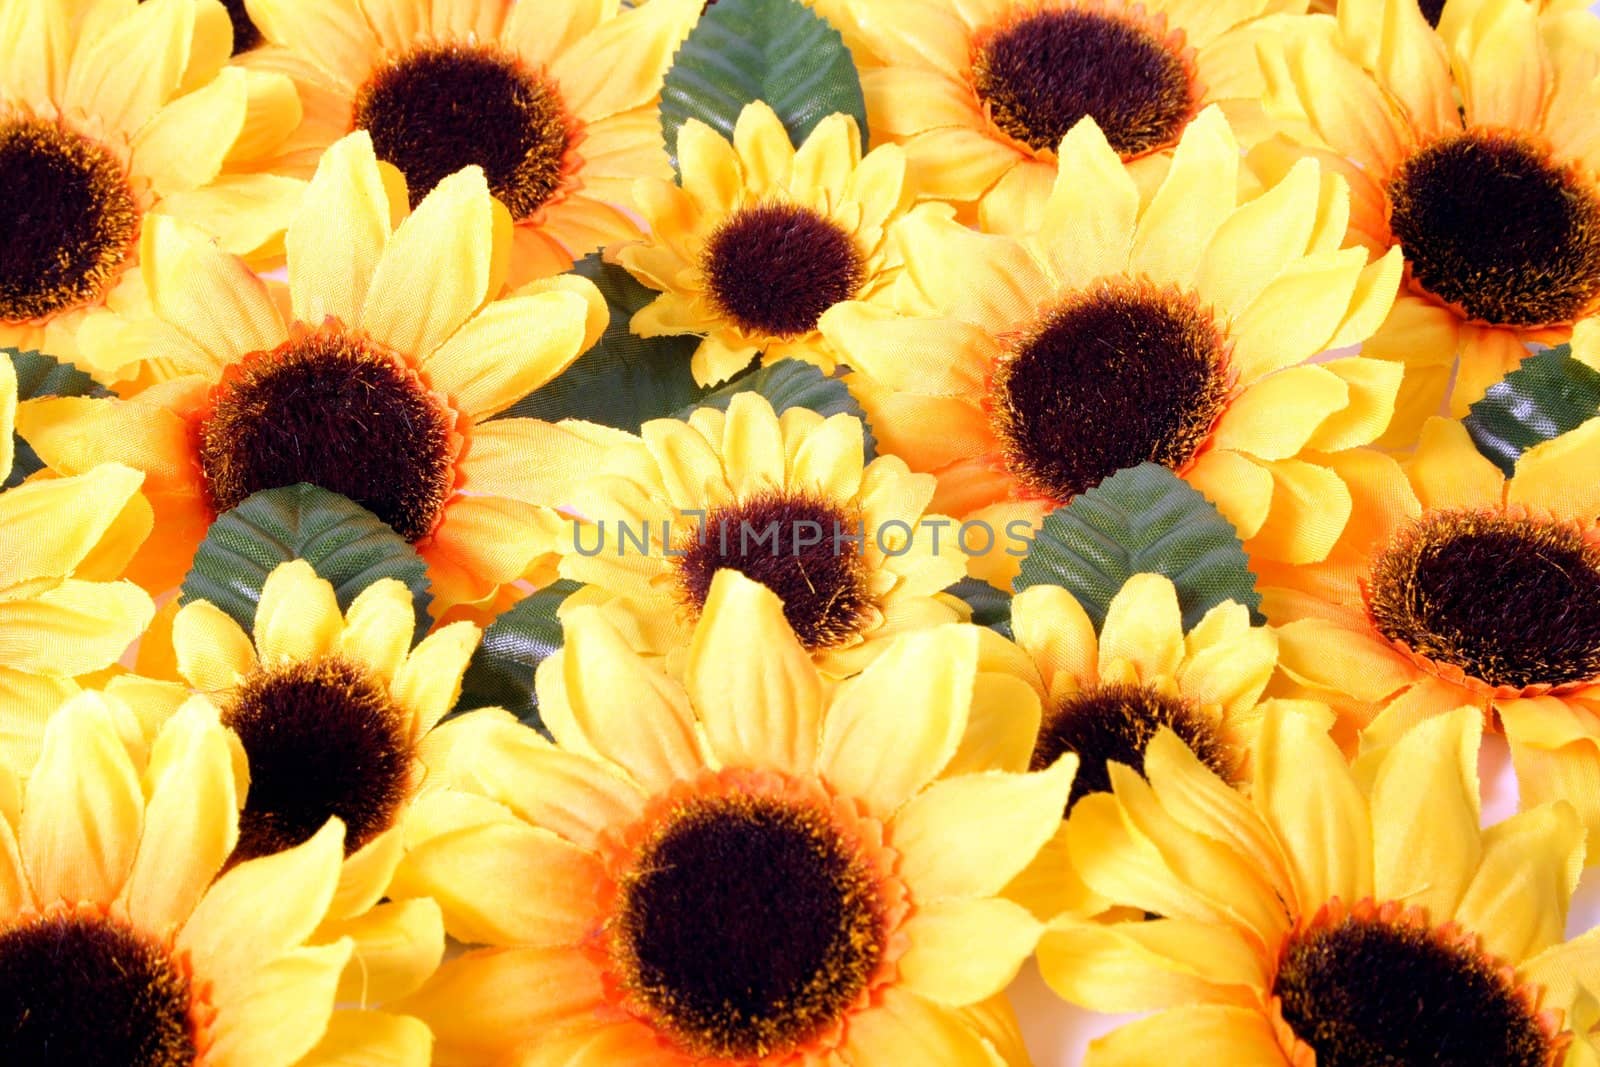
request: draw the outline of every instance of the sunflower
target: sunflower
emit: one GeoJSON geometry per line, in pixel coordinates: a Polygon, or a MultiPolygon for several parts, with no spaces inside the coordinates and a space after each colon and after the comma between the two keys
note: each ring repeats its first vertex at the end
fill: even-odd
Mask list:
{"type": "Polygon", "coordinates": [[[128,309],[143,306],[137,255],[141,231],[152,214],[181,218],[220,236],[231,251],[265,262],[282,253],[279,240],[304,183],[252,172],[259,158],[284,138],[301,115],[292,83],[284,76],[225,68],[231,35],[227,12],[214,0],[154,0],[141,4],[84,4],[75,0],[14,0],[0,4],[0,170],[7,178],[0,209],[0,345],[48,351],[63,360],[76,358],[76,332],[99,308],[128,309]]]}
{"type": "Polygon", "coordinates": [[[643,176],[670,177],[656,106],[663,77],[677,48],[700,13],[703,0],[655,0],[635,10],[589,0],[546,0],[512,5],[505,0],[345,0],[309,4],[301,0],[249,0],[250,11],[268,43],[239,60],[249,69],[287,73],[304,101],[304,119],[273,167],[283,173],[309,174],[328,145],[355,129],[368,131],[380,157],[405,173],[414,207],[446,177],[471,164],[483,168],[492,193],[508,208],[514,222],[509,268],[512,285],[559,273],[590,251],[639,234],[630,216],[632,182],[643,176]]]}
{"type": "Polygon", "coordinates": [[[452,961],[403,1007],[435,1028],[440,1067],[516,1062],[526,1067],[591,1062],[621,1065],[995,1063],[1000,1059],[972,1011],[1001,992],[1033,947],[1039,924],[996,894],[1054,832],[1071,785],[1072,756],[1039,773],[1007,773],[980,759],[952,767],[982,680],[978,628],[956,624],[905,636],[854,679],[830,687],[787,622],[778,596],[734,571],[716,577],[680,684],[628,648],[624,636],[593,608],[570,614],[565,648],[538,670],[540,708],[560,747],[503,720],[471,714],[443,728],[477,735],[456,745],[472,782],[431,795],[394,884],[399,894],[435,896],[453,936],[486,946],[452,961]]]}
{"type": "Polygon", "coordinates": [[[1096,125],[1084,119],[1063,140],[1062,164],[1037,233],[1022,238],[971,232],[946,215],[908,219],[898,231],[906,268],[892,307],[849,301],[823,315],[821,331],[859,373],[850,380],[882,447],[940,480],[934,508],[995,531],[994,545],[971,560],[973,574],[1004,586],[1018,569],[1015,531],[1037,528],[1044,515],[1120,469],[1150,460],[1174,470],[1215,502],[1255,555],[1299,563],[1324,556],[1350,508],[1349,493],[1322,457],[1372,441],[1388,423],[1400,368],[1357,356],[1306,365],[1315,355],[1365,338],[1387,312],[1400,275],[1398,252],[1368,267],[1364,249],[1340,247],[1348,204],[1344,185],[1306,161],[1261,195],[1238,201],[1238,148],[1221,113],[1212,107],[1187,127],[1164,181],[1143,197],[1096,125]]]}
{"type": "Polygon", "coordinates": [[[483,600],[522,574],[561,532],[556,513],[535,503],[560,503],[575,466],[541,462],[540,453],[573,435],[529,419],[485,421],[557,374],[598,337],[605,321],[604,301],[590,283],[574,276],[547,280],[498,300],[509,226],[476,167],[443,181],[405,220],[405,197],[392,170],[376,161],[369,136],[358,132],[329,149],[288,232],[288,297],[252,275],[246,265],[162,219],[145,229],[142,267],[157,318],[121,320],[99,338],[107,357],[163,364],[163,380],[125,399],[43,398],[20,405],[18,429],[51,467],[68,475],[104,461],[120,461],[144,471],[162,533],[137,560],[136,577],[155,593],[176,584],[212,518],[261,489],[309,482],[342,493],[370,510],[416,547],[428,564],[437,606],[483,600]]]}
{"type": "Polygon", "coordinates": [[[824,417],[805,408],[791,408],[780,417],[760,394],[740,393],[724,412],[704,406],[685,421],[667,419],[645,422],[640,434],[605,452],[576,506],[584,519],[571,520],[560,564],[561,576],[587,584],[573,605],[603,603],[646,654],[681,656],[720,568],[735,568],[781,596],[789,623],[823,672],[835,678],[855,673],[898,633],[960,618],[954,602],[938,595],[965,574],[965,557],[950,519],[926,512],[935,487],[931,476],[912,474],[900,460],[884,456],[864,465],[862,422],[846,414],[824,417]]]}
{"type": "Polygon", "coordinates": [[[642,283],[663,293],[631,319],[633,332],[646,337],[692,333],[703,338],[690,364],[696,381],[705,386],[730,378],[762,353],[765,362],[800,357],[832,373],[837,355],[818,333],[817,322],[827,309],[847,299],[880,304],[900,270],[888,233],[911,204],[903,151],[892,145],[862,156],[855,121],[838,113],[823,120],[796,151],[779,117],[763,102],[744,107],[730,142],[693,118],[679,131],[678,148],[683,185],[653,178],[638,183],[635,196],[652,236],[610,253],[642,283]]]}
{"type": "Polygon", "coordinates": [[[915,186],[927,196],[976,205],[985,230],[1013,231],[1042,212],[1057,172],[1061,140],[1080,120],[1091,117],[1142,188],[1155,184],[1188,125],[1210,104],[1221,103],[1237,123],[1252,120],[1261,87],[1254,42],[1280,32],[1288,16],[1305,10],[1305,0],[1248,0],[1226,5],[1160,0],[876,0],[854,6],[867,54],[882,61],[861,75],[872,134],[904,145],[915,186]]]}
{"type": "Polygon", "coordinates": [[[1435,33],[1412,0],[1344,0],[1334,20],[1308,20],[1309,30],[1262,43],[1267,109],[1295,131],[1258,149],[1258,166],[1267,176],[1310,154],[1351,183],[1350,237],[1379,255],[1399,247],[1406,257],[1405,283],[1389,317],[1363,348],[1366,354],[1403,363],[1407,375],[1385,444],[1414,444],[1422,422],[1446,404],[1456,418],[1527,354],[1525,342],[1563,342],[1576,321],[1600,310],[1600,144],[1592,136],[1593,116],[1600,107],[1600,23],[1582,11],[1544,15],[1528,0],[1457,0],[1446,8],[1435,33]]]}
{"type": "Polygon", "coordinates": [[[0,781],[10,799],[0,821],[0,1059],[33,1067],[292,1067],[378,1062],[417,1066],[428,1062],[430,1033],[415,1017],[334,1009],[337,983],[352,952],[349,938],[315,946],[307,941],[336,897],[343,828],[335,819],[296,848],[219,873],[234,844],[239,793],[232,743],[208,705],[197,697],[168,720],[146,754],[130,755],[119,722],[127,708],[90,692],[73,698],[50,719],[37,767],[24,788],[0,781]]]}
{"type": "Polygon", "coordinates": [[[1146,751],[1145,780],[1125,766],[1113,766],[1114,793],[1089,797],[1075,809],[1069,826],[1072,860],[1087,883],[1113,901],[1162,918],[1107,925],[1058,919],[1039,946],[1041,973],[1061,996],[1095,1010],[1157,1012],[1091,1045],[1086,1067],[1164,1062],[1336,1067],[1382,1064],[1492,1064],[1509,1067],[1592,1064],[1600,940],[1591,934],[1563,943],[1565,916],[1582,865],[1583,831],[1570,806],[1545,804],[1481,831],[1476,760],[1482,720],[1472,709],[1458,709],[1411,729],[1366,775],[1355,772],[1311,716],[1268,711],[1254,746],[1254,790],[1247,800],[1201,763],[1173,733],[1163,730],[1146,751]]]}

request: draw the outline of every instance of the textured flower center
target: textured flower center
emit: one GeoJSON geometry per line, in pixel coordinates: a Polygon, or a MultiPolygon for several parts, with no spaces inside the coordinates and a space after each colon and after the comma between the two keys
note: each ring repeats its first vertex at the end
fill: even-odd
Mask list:
{"type": "Polygon", "coordinates": [[[1419,7],[1430,26],[1437,28],[1442,14],[1445,0],[1419,0],[1419,7]]]}
{"type": "Polygon", "coordinates": [[[1415,283],[1444,302],[1459,306],[1469,318],[1499,325],[1528,326],[1569,322],[1585,313],[1600,296],[1600,195],[1572,169],[1556,165],[1544,151],[1515,135],[1470,131],[1423,147],[1402,164],[1388,184],[1391,232],[1404,250],[1415,283]]]}
{"type": "Polygon", "coordinates": [[[102,299],[125,264],[140,231],[140,213],[122,166],[105,148],[55,123],[38,119],[0,117],[0,172],[6,185],[0,199],[0,321],[23,321],[40,318],[102,299]]]}
{"type": "Polygon", "coordinates": [[[213,393],[212,409],[201,425],[199,456],[211,504],[219,513],[235,506],[259,490],[307,482],[341,494],[370,510],[408,541],[417,541],[434,530],[454,481],[454,414],[396,357],[365,340],[328,330],[296,338],[270,352],[252,354],[234,368],[213,393]]]}
{"type": "Polygon", "coordinates": [[[1111,146],[1126,159],[1175,143],[1196,109],[1195,89],[1188,62],[1159,29],[1135,13],[1071,8],[1033,12],[986,37],[975,49],[972,69],[975,88],[995,124],[1012,137],[1038,151],[1055,151],[1064,135],[1085,116],[1093,118],[1111,146]]]}
{"type": "Polygon", "coordinates": [[[1373,562],[1366,588],[1368,613],[1379,634],[1428,659],[1460,668],[1466,675],[1494,686],[1558,685],[1600,678],[1600,549],[1572,527],[1493,512],[1449,511],[1431,513],[1401,529],[1373,562]]]}
{"type": "Polygon", "coordinates": [[[858,294],[865,280],[865,265],[852,237],[835,223],[807,207],[785,203],[765,203],[743,208],[719,226],[705,246],[703,266],[711,299],[728,319],[747,332],[789,338],[811,332],[827,309],[858,294]]]}
{"type": "Polygon", "coordinates": [[[413,208],[444,178],[470,165],[482,166],[491,191],[517,219],[532,217],[563,185],[573,130],[560,95],[547,79],[507,52],[486,45],[452,43],[418,48],[382,64],[359,90],[354,105],[354,127],[370,132],[377,156],[404,172],[413,208]]]}
{"type": "Polygon", "coordinates": [[[1111,790],[1108,762],[1123,763],[1142,774],[1147,746],[1162,727],[1171,729],[1203,763],[1225,779],[1233,778],[1234,761],[1215,724],[1189,702],[1142,685],[1116,683],[1099,685],[1072,695],[1045,715],[1032,759],[1032,770],[1045,770],[1066,753],[1076,753],[1080,761],[1068,802],[1068,812],[1084,795],[1111,790]]]}
{"type": "Polygon", "coordinates": [[[1226,342],[1210,315],[1188,294],[1138,285],[1116,284],[1077,293],[1045,315],[1020,337],[995,369],[990,398],[992,417],[1009,469],[1026,490],[1063,503],[1122,469],[1150,460],[1179,471],[1202,446],[1227,398],[1226,342]]]}
{"type": "Polygon", "coordinates": [[[787,622],[805,646],[812,650],[839,645],[860,632],[872,605],[867,570],[857,539],[863,535],[860,517],[821,497],[773,492],[709,511],[702,529],[693,529],[678,547],[677,580],[680,600],[697,616],[703,606],[717,571],[729,567],[766,586],[782,599],[787,622]]]}
{"type": "Polygon", "coordinates": [[[336,657],[326,657],[254,673],[237,689],[222,719],[238,735],[248,758],[250,780],[234,860],[243,860],[275,853],[309,840],[334,815],[346,826],[346,853],[352,853],[391,825],[410,788],[412,752],[407,719],[383,687],[363,667],[336,657]]]}
{"type": "Polygon", "coordinates": [[[1281,1015],[1296,1037],[1315,1050],[1317,1067],[1432,1067],[1443,1064],[1542,1067],[1553,1062],[1557,1040],[1545,1029],[1527,990],[1510,985],[1502,966],[1458,936],[1448,937],[1421,924],[1388,922],[1370,907],[1319,922],[1291,937],[1282,950],[1272,993],[1279,999],[1281,1015]]]}
{"type": "Polygon", "coordinates": [[[632,872],[621,881],[618,910],[612,922],[613,958],[629,995],[654,1025],[694,1056],[729,1058],[780,1056],[835,1024],[866,989],[886,947],[877,883],[854,843],[842,836],[825,810],[769,798],[737,795],[693,799],[680,806],[640,851],[632,872]]]}
{"type": "Polygon", "coordinates": [[[31,1067],[188,1067],[196,1062],[197,1054],[189,980],[164,949],[137,932],[94,916],[48,915],[0,931],[0,1063],[31,1067]]]}

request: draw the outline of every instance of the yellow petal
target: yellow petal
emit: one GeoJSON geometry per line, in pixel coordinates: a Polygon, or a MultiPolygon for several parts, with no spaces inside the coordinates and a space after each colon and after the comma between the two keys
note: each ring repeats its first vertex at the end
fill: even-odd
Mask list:
{"type": "Polygon", "coordinates": [[[1341,378],[1348,391],[1348,403],[1344,409],[1324,419],[1307,442],[1307,448],[1325,452],[1333,452],[1369,444],[1381,436],[1392,420],[1403,374],[1403,367],[1390,362],[1360,357],[1348,357],[1324,362],[1318,365],[1341,378]]]}
{"type": "Polygon", "coordinates": [[[1017,594],[1012,601],[1012,622],[1015,639],[1029,654],[1039,671],[1046,693],[1058,691],[1056,678],[1062,676],[1075,680],[1077,687],[1085,687],[1095,681],[1098,641],[1093,625],[1080,603],[1065,589],[1048,585],[1031,587],[1017,594]]]}
{"type": "Polygon", "coordinates": [[[1569,901],[1583,867],[1584,826],[1568,804],[1560,803],[1525,810],[1484,831],[1482,860],[1454,915],[1465,928],[1481,936],[1485,951],[1504,960],[1522,961],[1562,942],[1569,901]]]}
{"type": "Polygon", "coordinates": [[[1161,1049],[1163,1062],[1178,1064],[1224,1063],[1265,1067],[1288,1067],[1290,1061],[1279,1049],[1266,1015],[1258,1009],[1223,1005],[1195,1005],[1176,1008],[1127,1024],[1092,1043],[1084,1059],[1084,1067],[1150,1067],[1150,1049],[1161,1049]]]}
{"type": "Polygon", "coordinates": [[[402,583],[394,578],[383,578],[363,589],[352,602],[345,616],[345,626],[338,639],[338,653],[364,665],[381,680],[393,679],[407,656],[416,624],[411,591],[402,583]]]}
{"type": "Polygon", "coordinates": [[[1234,341],[1232,358],[1244,382],[1251,382],[1278,369],[1304,362],[1327,347],[1350,307],[1367,261],[1365,249],[1349,248],[1306,256],[1281,273],[1238,315],[1228,330],[1234,341]]]}
{"type": "Polygon", "coordinates": [[[948,216],[931,214],[909,215],[896,231],[908,277],[939,314],[998,333],[1028,323],[1055,288],[1044,266],[1036,260],[1026,245],[1018,239],[973,231],[948,216]]]}
{"type": "Polygon", "coordinates": [[[67,76],[63,104],[94,116],[109,128],[129,134],[139,130],[169,96],[173,96],[183,77],[194,33],[195,5],[181,0],[152,0],[104,27],[103,32],[80,40],[67,76]],[[139,63],[126,62],[131,55],[138,55],[139,63]]]}
{"type": "Polygon", "coordinates": [[[824,313],[819,325],[825,337],[857,368],[884,384],[932,396],[965,396],[979,392],[999,347],[990,335],[992,329],[950,318],[908,317],[889,307],[858,301],[837,304],[824,313]]]}
{"type": "Polygon", "coordinates": [[[1312,159],[1300,159],[1271,189],[1234,210],[1216,231],[1206,249],[1194,281],[1195,290],[1205,299],[1214,301],[1229,315],[1239,314],[1280,273],[1306,253],[1320,209],[1321,174],[1312,159]]]}
{"type": "Polygon", "coordinates": [[[176,100],[157,111],[133,141],[133,170],[148,177],[154,190],[161,195],[191,189],[207,184],[218,175],[230,150],[244,126],[248,108],[250,76],[240,68],[229,68],[203,87],[176,100]],[[208,130],[207,137],[195,138],[196,129],[208,130]]]}
{"type": "Polygon", "coordinates": [[[1175,676],[1184,656],[1183,622],[1175,585],[1166,577],[1156,574],[1135,574],[1111,599],[1100,635],[1098,669],[1103,676],[1112,663],[1121,660],[1136,665],[1141,680],[1175,676]]]}
{"type": "Polygon", "coordinates": [[[343,625],[343,620],[332,585],[318,576],[308,561],[296,559],[278,565],[265,579],[256,611],[253,638],[260,659],[269,669],[287,662],[303,661],[326,654],[334,648],[343,625]]]}
{"type": "MultiPolygon", "coordinates": [[[[1421,504],[1425,509],[1476,508],[1498,505],[1505,496],[1506,480],[1497,467],[1478,451],[1465,426],[1456,421],[1434,416],[1424,424],[1416,450],[1405,465],[1406,472],[1421,504]]],[[[1566,483],[1570,492],[1570,479],[1563,479],[1566,483]]]]}
{"type": "Polygon", "coordinates": [[[919,906],[902,929],[911,944],[898,962],[900,977],[907,989],[936,1003],[958,1008],[998,994],[1015,976],[1022,962],[1032,953],[1041,931],[1040,923],[1022,907],[1002,899],[965,899],[940,901],[919,906]]]}
{"type": "Polygon", "coordinates": [[[255,962],[251,968],[227,983],[225,998],[212,1025],[207,1056],[222,1064],[243,1063],[265,1067],[288,1067],[296,1063],[321,1040],[333,1011],[336,986],[351,953],[351,943],[345,940],[324,946],[295,948],[255,962]]]}
{"type": "Polygon", "coordinates": [[[362,915],[342,921],[328,921],[318,929],[318,941],[349,939],[353,944],[352,958],[342,977],[338,992],[338,1001],[363,1006],[385,1004],[415,992],[436,970],[446,949],[442,915],[437,904],[428,898],[382,902],[362,915]]]}
{"type": "Polygon", "coordinates": [[[1092,118],[1085,116],[1064,136],[1058,155],[1059,165],[1041,223],[1038,246],[1061,284],[1077,288],[1102,275],[1118,274],[1127,268],[1139,206],[1139,194],[1124,165],[1092,118]]]}
{"type": "Polygon", "coordinates": [[[1140,218],[1133,242],[1130,266],[1160,284],[1190,285],[1209,241],[1236,204],[1239,147],[1219,107],[1211,105],[1189,124],[1173,154],[1170,170],[1140,218]]]}
{"type": "Polygon", "coordinates": [[[108,667],[119,659],[148,624],[155,612],[147,592],[130,582],[100,583],[69,579],[31,597],[0,601],[0,661],[13,669],[30,673],[74,676],[108,667]]]}
{"type": "Polygon", "coordinates": [[[1266,980],[1259,957],[1242,933],[1230,927],[1175,919],[1104,924],[1059,920],[1043,937],[1039,946],[1039,969],[1052,989],[1075,1004],[1106,1012],[1150,1011],[1202,1002],[1231,1001],[1245,1006],[1266,980]]]}
{"type": "Polygon", "coordinates": [[[423,362],[431,384],[447,394],[454,408],[476,418],[485,418],[507,408],[559,374],[583,351],[588,310],[588,300],[573,291],[554,290],[534,295],[514,297],[490,303],[423,362]]]}
{"type": "Polygon", "coordinates": [[[1589,520],[1600,513],[1600,488],[1594,480],[1573,476],[1573,472],[1592,470],[1600,459],[1600,418],[1588,420],[1577,428],[1551,440],[1542,442],[1529,449],[1518,459],[1514,474],[1507,487],[1507,502],[1549,510],[1557,518],[1589,520]]]}
{"type": "Polygon", "coordinates": [[[416,741],[436,724],[454,705],[460,694],[462,677],[481,637],[480,629],[470,622],[462,621],[447,625],[429,635],[412,651],[395,674],[390,690],[395,701],[412,716],[412,740],[416,741]]]}
{"type": "MultiPolygon", "coordinates": [[[[120,464],[98,464],[82,475],[28,482],[0,494],[0,526],[7,534],[4,556],[0,556],[0,590],[43,577],[55,578],[72,575],[118,531],[117,519],[139,495],[144,473],[120,464]]],[[[117,553],[124,564],[135,544],[117,553]]],[[[114,570],[106,578],[120,576],[114,570]]]]}
{"type": "Polygon", "coordinates": [[[0,469],[8,478],[14,462],[14,423],[17,398],[17,382],[14,368],[10,355],[0,359],[0,469]]]}
{"type": "Polygon", "coordinates": [[[415,1018],[382,1012],[342,1010],[333,1012],[321,1040],[295,1067],[427,1067],[431,1061],[433,1038],[426,1024],[415,1018]]]}
{"type": "Polygon", "coordinates": [[[679,129],[677,146],[684,189],[703,213],[714,216],[729,212],[738,207],[743,191],[743,179],[738,158],[732,145],[710,126],[695,118],[691,118],[679,129]]]}
{"type": "Polygon", "coordinates": [[[1267,459],[1284,459],[1298,454],[1326,419],[1347,407],[1351,392],[1341,378],[1322,366],[1299,366],[1287,368],[1249,385],[1230,403],[1219,420],[1213,438],[1216,447],[1247,453],[1267,459]]]}
{"type": "Polygon", "coordinates": [[[242,260],[223,251],[199,231],[164,216],[150,216],[141,240],[141,267],[150,299],[159,314],[224,366],[249,353],[274,349],[286,338],[286,327],[265,283],[242,260]]]}
{"type": "Polygon", "coordinates": [[[296,0],[250,0],[250,16],[269,42],[286,47],[297,56],[312,57],[322,70],[347,80],[351,75],[344,72],[364,72],[370,70],[377,57],[379,43],[361,10],[358,0],[329,0],[325,3],[308,6],[296,0]]]}
{"type": "Polygon", "coordinates": [[[331,145],[323,154],[285,238],[289,265],[288,275],[295,319],[316,326],[330,316],[347,325],[357,324],[377,265],[391,234],[391,205],[369,134],[359,130],[331,145]]]}
{"type": "Polygon", "coordinates": [[[829,194],[843,189],[861,157],[859,131],[852,117],[835,112],[817,124],[796,151],[791,182],[795,192],[803,197],[817,190],[829,194]]]}
{"type": "Polygon", "coordinates": [[[993,770],[1021,773],[1029,768],[1042,716],[1041,701],[1034,685],[1010,674],[980,671],[976,677],[966,733],[957,752],[945,769],[946,776],[980,773],[993,770]]]}
{"type": "Polygon", "coordinates": [[[1360,701],[1374,703],[1392,695],[1415,679],[1415,670],[1398,654],[1381,641],[1376,635],[1347,629],[1325,620],[1308,618],[1294,621],[1278,628],[1280,665],[1286,674],[1302,683],[1347,694],[1360,701]]]}
{"type": "Polygon", "coordinates": [[[1342,532],[1353,508],[1350,490],[1335,472],[1326,467],[1296,459],[1261,462],[1274,478],[1274,493],[1270,512],[1264,527],[1245,545],[1248,552],[1292,564],[1304,564],[1325,560],[1342,532]]]}
{"type": "Polygon", "coordinates": [[[571,112],[587,122],[649,104],[660,90],[661,82],[679,46],[702,10],[693,0],[653,0],[648,4],[611,18],[580,39],[553,61],[550,71],[560,85],[564,104],[571,112]]]}
{"type": "Polygon", "coordinates": [[[236,687],[257,665],[256,653],[250,638],[230,616],[207,601],[199,600],[184,606],[173,620],[173,641],[179,672],[192,687],[204,693],[220,693],[236,687]]]}

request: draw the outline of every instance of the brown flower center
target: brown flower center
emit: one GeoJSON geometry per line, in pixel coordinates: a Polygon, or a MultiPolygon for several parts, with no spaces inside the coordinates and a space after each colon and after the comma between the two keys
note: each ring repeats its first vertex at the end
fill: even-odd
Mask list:
{"type": "Polygon", "coordinates": [[[627,992],[645,1017],[692,1055],[720,1060],[780,1056],[835,1024],[865,990],[885,950],[885,926],[875,877],[853,842],[843,837],[825,810],[771,798],[737,795],[693,798],[680,806],[640,850],[633,869],[621,882],[618,908],[611,922],[613,959],[627,992]]]}
{"type": "Polygon", "coordinates": [[[1053,501],[1065,502],[1120,470],[1149,460],[1180,471],[1205,441],[1228,396],[1227,342],[1209,313],[1189,294],[1132,284],[1110,284],[1075,293],[1028,328],[994,370],[990,399],[992,417],[1009,469],[1026,490],[1053,501]]]}
{"type": "Polygon", "coordinates": [[[191,1067],[197,1056],[189,980],[165,949],[138,932],[98,917],[70,913],[31,919],[0,932],[0,1062],[30,1067],[191,1067]]]}
{"type": "Polygon", "coordinates": [[[233,859],[239,861],[272,854],[308,841],[332,816],[338,816],[346,826],[346,853],[352,853],[391,826],[410,789],[413,751],[407,718],[382,685],[361,666],[337,657],[326,657],[254,673],[237,689],[222,719],[239,737],[249,761],[250,782],[233,859]]]}
{"type": "Polygon", "coordinates": [[[1467,675],[1493,686],[1561,685],[1600,677],[1600,548],[1572,527],[1494,512],[1448,511],[1431,513],[1401,529],[1374,560],[1366,587],[1367,609],[1378,633],[1430,660],[1459,667],[1467,675]]]}
{"type": "Polygon", "coordinates": [[[220,513],[261,490],[305,482],[342,494],[376,514],[406,540],[415,542],[434,531],[454,482],[454,415],[398,358],[367,341],[333,329],[294,338],[271,352],[255,353],[233,368],[213,393],[212,410],[200,426],[199,456],[211,505],[220,513]]]}
{"type": "Polygon", "coordinates": [[[822,314],[835,304],[855,297],[865,282],[865,265],[852,237],[832,221],[809,208],[784,202],[745,206],[720,225],[706,244],[703,263],[709,294],[722,313],[736,325],[749,332],[777,337],[799,336],[814,331],[822,314]]]}
{"type": "Polygon", "coordinates": [[[354,108],[354,127],[369,131],[378,157],[398,167],[406,177],[413,208],[444,178],[470,165],[482,166],[491,191],[517,220],[531,217],[560,191],[566,176],[566,158],[575,133],[557,89],[543,74],[528,68],[516,56],[489,45],[454,43],[419,47],[381,65],[358,91],[354,108]]]}
{"type": "Polygon", "coordinates": [[[103,299],[126,263],[140,232],[141,215],[121,163],[103,147],[54,122],[39,119],[0,117],[0,175],[4,175],[5,191],[0,197],[0,321],[16,322],[42,318],[103,299]]]}
{"type": "Polygon", "coordinates": [[[1600,296],[1600,194],[1572,168],[1559,166],[1542,150],[1517,135],[1471,130],[1424,147],[1400,165],[1388,185],[1390,226],[1407,259],[1415,283],[1444,302],[1460,307],[1469,318],[1499,325],[1531,326],[1569,322],[1586,313],[1600,296]]]}
{"type": "Polygon", "coordinates": [[[1419,0],[1419,6],[1424,17],[1430,26],[1437,28],[1442,14],[1445,0],[1419,0]]]}
{"type": "Polygon", "coordinates": [[[1038,151],[1055,151],[1064,135],[1083,117],[1093,118],[1113,148],[1126,159],[1176,143],[1198,104],[1188,59],[1173,47],[1162,29],[1133,12],[1067,7],[1028,14],[982,39],[975,49],[972,70],[974,85],[993,122],[1008,135],[1038,151]]]}

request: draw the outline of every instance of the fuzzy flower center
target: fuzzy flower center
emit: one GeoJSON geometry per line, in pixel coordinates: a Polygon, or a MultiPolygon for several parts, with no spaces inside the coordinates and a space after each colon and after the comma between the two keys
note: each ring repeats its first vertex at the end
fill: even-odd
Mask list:
{"type": "Polygon", "coordinates": [[[806,207],[788,203],[767,203],[743,207],[720,225],[708,240],[702,258],[709,296],[726,317],[746,332],[777,337],[796,337],[814,331],[822,314],[835,304],[856,297],[865,281],[865,264],[853,238],[833,221],[806,207]]]}

